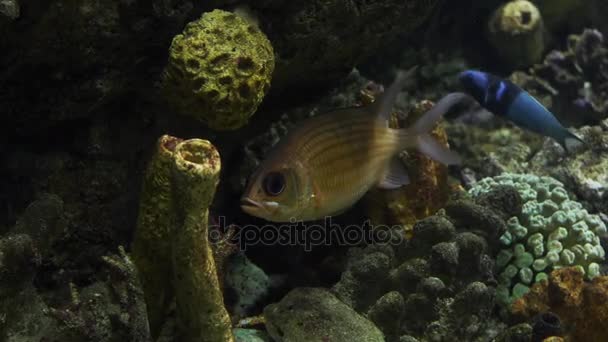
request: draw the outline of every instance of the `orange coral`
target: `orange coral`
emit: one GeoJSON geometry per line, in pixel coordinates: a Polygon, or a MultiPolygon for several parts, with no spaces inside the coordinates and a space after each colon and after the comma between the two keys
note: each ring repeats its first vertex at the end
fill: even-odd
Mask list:
{"type": "MultiPolygon", "coordinates": [[[[368,211],[369,216],[375,223],[392,224],[400,225],[409,230],[416,221],[431,215],[444,206],[448,199],[451,189],[448,180],[447,166],[434,161],[421,153],[413,151],[401,156],[407,168],[411,183],[401,188],[394,190],[373,190],[367,195],[368,211]]],[[[409,114],[405,123],[398,124],[395,115],[391,123],[391,127],[408,127],[431,108],[435,105],[430,101],[419,102],[409,114]]],[[[441,143],[448,146],[446,132],[439,124],[430,134],[441,143]]]]}
{"type": "Polygon", "coordinates": [[[556,270],[551,273],[548,281],[542,281],[532,286],[530,292],[513,303],[511,311],[514,316],[519,319],[529,319],[540,313],[550,311],[558,314],[566,331],[563,341],[572,341],[599,342],[608,340],[608,334],[605,329],[608,318],[608,276],[595,277],[591,282],[584,281],[584,275],[579,269],[571,267],[556,270]]]}

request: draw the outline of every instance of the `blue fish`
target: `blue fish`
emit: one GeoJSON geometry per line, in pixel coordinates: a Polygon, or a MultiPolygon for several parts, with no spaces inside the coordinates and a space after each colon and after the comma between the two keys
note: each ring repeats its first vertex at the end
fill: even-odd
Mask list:
{"type": "Polygon", "coordinates": [[[474,70],[466,70],[459,75],[459,79],[466,91],[479,102],[481,106],[493,113],[511,121],[520,127],[539,134],[550,137],[556,141],[568,152],[585,143],[581,139],[566,129],[551,112],[527,92],[510,81],[485,72],[474,70]]]}

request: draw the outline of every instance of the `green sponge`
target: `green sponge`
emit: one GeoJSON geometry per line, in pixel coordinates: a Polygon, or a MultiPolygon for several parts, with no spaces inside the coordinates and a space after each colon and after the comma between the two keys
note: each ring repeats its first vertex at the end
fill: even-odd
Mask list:
{"type": "Polygon", "coordinates": [[[257,109],[269,89],[274,66],[274,53],[271,44],[263,32],[253,23],[233,13],[220,10],[215,10],[204,14],[199,19],[188,24],[182,33],[175,36],[170,48],[168,64],[163,75],[163,85],[169,101],[183,114],[192,116],[206,123],[210,128],[218,130],[230,130],[239,128],[246,124],[257,109]]]}

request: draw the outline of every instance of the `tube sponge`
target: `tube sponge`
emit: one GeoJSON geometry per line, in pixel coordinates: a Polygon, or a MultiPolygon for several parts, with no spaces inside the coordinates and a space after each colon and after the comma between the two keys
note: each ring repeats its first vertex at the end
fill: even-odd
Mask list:
{"type": "Polygon", "coordinates": [[[570,200],[563,184],[551,177],[539,177],[534,175],[505,173],[498,176],[481,180],[468,191],[473,195],[477,196],[501,185],[513,186],[520,194],[524,203],[520,214],[507,220],[507,231],[499,238],[503,248],[497,255],[496,265],[499,272],[497,292],[498,299],[504,304],[508,304],[528,292],[532,284],[546,278],[550,270],[568,266],[578,267],[589,280],[599,275],[599,264],[605,257],[605,253],[600,243],[599,235],[606,233],[606,226],[598,216],[589,214],[578,202],[570,200]]]}
{"type": "Polygon", "coordinates": [[[173,153],[177,144],[181,142],[181,139],[165,135],[158,140],[156,150],[144,174],[137,223],[132,246],[132,259],[137,266],[144,292],[152,336],[157,337],[167,309],[173,297],[173,290],[170,283],[171,279],[167,275],[171,273],[171,252],[170,239],[172,207],[172,192],[170,178],[170,173],[173,160],[173,153]]]}
{"type": "Polygon", "coordinates": [[[264,98],[269,89],[272,74],[274,70],[274,54],[272,46],[262,31],[255,25],[233,13],[219,10],[202,14],[200,19],[189,23],[181,34],[174,37],[170,48],[169,59],[163,75],[163,84],[169,101],[179,111],[206,123],[210,128],[218,130],[230,130],[239,128],[246,124],[264,98]]]}
{"type": "Polygon", "coordinates": [[[223,304],[223,298],[220,288],[211,247],[208,238],[208,208],[212,202],[219,179],[220,169],[220,155],[211,143],[205,140],[191,139],[178,144],[174,154],[175,162],[172,169],[172,184],[175,192],[174,201],[175,212],[172,236],[172,255],[178,317],[180,325],[187,341],[233,341],[230,318],[223,304]]]}
{"type": "Polygon", "coordinates": [[[507,3],[497,9],[492,16],[488,25],[488,39],[501,59],[515,67],[528,66],[541,61],[544,50],[544,30],[543,20],[539,11],[535,5],[528,1],[524,0],[516,0],[507,3]]]}
{"type": "Polygon", "coordinates": [[[168,307],[175,295],[177,306],[177,315],[184,341],[233,341],[229,316],[224,306],[212,249],[208,237],[208,211],[218,183],[221,164],[219,154],[209,141],[197,139],[183,140],[165,135],[159,139],[156,154],[152,159],[144,177],[138,223],[133,244],[133,259],[138,268],[144,289],[152,335],[156,339],[165,318],[168,307]]]}

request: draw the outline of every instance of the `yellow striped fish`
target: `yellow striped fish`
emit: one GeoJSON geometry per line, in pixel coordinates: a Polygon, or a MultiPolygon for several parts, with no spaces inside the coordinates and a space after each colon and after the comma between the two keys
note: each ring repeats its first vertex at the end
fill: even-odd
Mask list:
{"type": "Polygon", "coordinates": [[[390,129],[388,125],[393,105],[400,90],[416,69],[415,67],[406,72],[399,72],[393,83],[371,106],[341,109],[306,120],[279,142],[251,176],[241,201],[241,208],[247,213],[273,222],[287,222],[291,220],[309,221],[339,214],[353,205],[373,186],[388,189],[394,189],[409,183],[405,168],[397,156],[404,149],[413,148],[444,164],[458,164],[461,160],[456,153],[445,148],[429,135],[435,124],[450,107],[467,95],[453,92],[445,97],[408,129],[390,129]]]}

